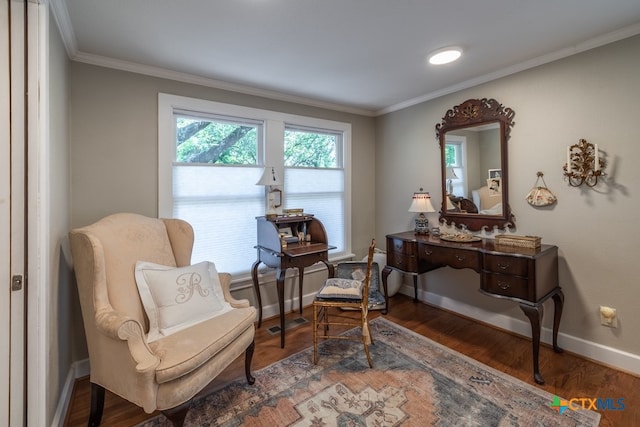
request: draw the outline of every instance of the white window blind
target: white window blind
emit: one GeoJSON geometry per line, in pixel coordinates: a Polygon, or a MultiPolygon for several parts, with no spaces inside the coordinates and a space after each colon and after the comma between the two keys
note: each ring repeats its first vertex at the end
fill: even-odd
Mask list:
{"type": "Polygon", "coordinates": [[[214,262],[218,270],[234,274],[244,273],[250,269],[249,255],[254,258],[256,217],[264,214],[264,188],[255,185],[262,172],[263,167],[248,167],[193,165],[178,164],[173,167],[173,217],[183,219],[191,224],[195,232],[195,238],[192,263],[209,260],[214,262]]]}
{"type": "Polygon", "coordinates": [[[337,247],[330,253],[341,253],[346,252],[345,231],[345,205],[344,170],[337,169],[285,168],[285,180],[286,208],[294,208],[303,207],[305,211],[311,213],[321,221],[325,228],[330,244],[337,247]]]}

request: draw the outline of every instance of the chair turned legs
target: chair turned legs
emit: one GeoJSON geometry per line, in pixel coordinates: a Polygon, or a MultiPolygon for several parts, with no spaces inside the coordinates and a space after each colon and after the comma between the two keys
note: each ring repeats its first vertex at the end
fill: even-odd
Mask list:
{"type": "Polygon", "coordinates": [[[314,347],[313,354],[313,361],[314,365],[317,365],[318,361],[318,339],[317,328],[318,318],[317,307],[314,305],[312,306],[313,310],[313,349],[314,347]]]}
{"type": "Polygon", "coordinates": [[[364,348],[368,363],[370,368],[373,368],[372,358],[371,358],[369,349],[369,345],[373,343],[373,338],[365,315],[363,314],[361,319],[362,325],[363,340],[364,348]]]}
{"type": "Polygon", "coordinates": [[[91,401],[90,414],[88,422],[88,427],[96,427],[100,425],[104,407],[105,391],[104,387],[93,383],[91,383],[91,401]]]}
{"type": "MultiPolygon", "coordinates": [[[[364,342],[364,346],[366,357],[368,362],[369,368],[373,368],[373,365],[369,350],[369,345],[365,343],[364,342]]],[[[364,341],[364,338],[363,339],[364,341]]]]}
{"type": "Polygon", "coordinates": [[[190,408],[190,401],[183,404],[173,408],[161,411],[163,415],[165,415],[171,422],[174,427],[182,427],[187,414],[190,408]]]}
{"type": "Polygon", "coordinates": [[[251,373],[251,365],[255,347],[255,341],[252,342],[247,348],[245,352],[245,374],[249,385],[255,384],[255,379],[251,373]]]}

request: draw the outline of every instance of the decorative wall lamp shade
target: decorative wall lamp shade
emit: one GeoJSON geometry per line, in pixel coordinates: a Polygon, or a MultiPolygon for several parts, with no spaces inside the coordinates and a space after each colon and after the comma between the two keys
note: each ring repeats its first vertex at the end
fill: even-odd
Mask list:
{"type": "Polygon", "coordinates": [[[268,192],[267,196],[268,202],[268,209],[266,213],[266,217],[273,217],[277,215],[276,207],[277,208],[281,206],[282,193],[280,189],[275,189],[272,187],[282,185],[283,183],[277,175],[273,166],[266,166],[260,179],[256,184],[268,187],[268,192]]]}
{"type": "Polygon", "coordinates": [[[412,201],[408,211],[411,212],[419,213],[418,217],[415,220],[415,232],[418,234],[427,234],[429,229],[428,226],[428,220],[424,213],[431,212],[436,212],[431,202],[429,193],[420,188],[420,191],[413,194],[412,201]]]}

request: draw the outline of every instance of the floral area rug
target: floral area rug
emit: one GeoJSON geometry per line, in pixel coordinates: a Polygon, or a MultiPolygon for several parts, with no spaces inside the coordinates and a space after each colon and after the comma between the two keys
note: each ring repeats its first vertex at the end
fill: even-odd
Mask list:
{"type": "MultiPolygon", "coordinates": [[[[370,347],[374,368],[369,369],[361,343],[345,340],[328,340],[321,345],[318,365],[313,364],[313,349],[309,348],[254,373],[255,385],[248,385],[244,377],[194,401],[185,421],[185,426],[422,426],[598,426],[600,415],[596,411],[561,409],[556,396],[504,374],[378,316],[370,322],[375,344],[370,347]]],[[[170,426],[169,420],[160,415],[140,425],[145,427],[170,426]]],[[[361,329],[355,328],[346,334],[359,334],[361,329]]]]}

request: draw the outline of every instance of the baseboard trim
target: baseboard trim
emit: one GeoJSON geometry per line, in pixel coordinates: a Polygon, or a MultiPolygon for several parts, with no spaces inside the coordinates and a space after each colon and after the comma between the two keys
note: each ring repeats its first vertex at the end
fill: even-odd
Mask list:
{"type": "MultiPolygon", "coordinates": [[[[617,349],[592,342],[559,331],[558,340],[560,347],[567,351],[598,363],[640,377],[640,356],[617,349]]],[[[531,327],[529,322],[489,311],[456,300],[419,289],[418,294],[418,299],[423,302],[461,315],[522,336],[531,337],[531,327]]],[[[541,331],[541,342],[552,345],[552,329],[543,327],[541,331]]],[[[413,286],[403,285],[398,292],[411,297],[415,296],[413,286]]]]}
{"type": "Polygon", "coordinates": [[[53,427],[63,427],[69,407],[75,383],[76,380],[85,376],[89,375],[90,370],[88,358],[83,360],[72,363],[68,372],[54,416],[51,425],[53,427]]]}

